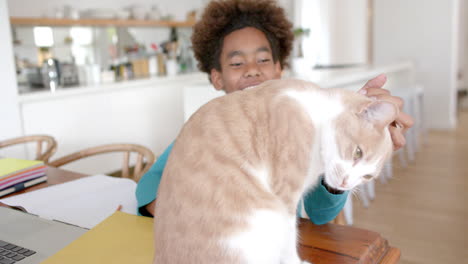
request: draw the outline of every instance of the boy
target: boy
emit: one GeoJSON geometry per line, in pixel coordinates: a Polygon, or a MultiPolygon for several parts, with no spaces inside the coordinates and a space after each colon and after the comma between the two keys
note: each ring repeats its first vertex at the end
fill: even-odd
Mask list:
{"type": "MultiPolygon", "coordinates": [[[[292,26],[285,16],[283,9],[277,6],[275,2],[266,0],[229,0],[225,1],[213,1],[207,6],[201,19],[194,27],[192,38],[193,49],[200,70],[208,74],[210,81],[215,89],[229,93],[242,90],[251,86],[257,85],[267,80],[281,78],[282,71],[287,64],[287,59],[291,51],[293,39],[292,26]]],[[[322,180],[321,184],[304,196],[304,208],[311,220],[316,224],[324,224],[334,219],[344,206],[348,193],[332,189],[322,180]]],[[[172,148],[172,143],[147,173],[139,181],[136,192],[140,215],[153,216],[158,186],[168,157],[172,148]]],[[[384,75],[380,75],[367,83],[360,92],[368,96],[372,96],[395,103],[401,110],[402,104],[401,99],[392,96],[385,90],[381,89],[387,79],[384,75]]],[[[404,128],[392,127],[390,131],[396,149],[404,145],[403,131],[412,126],[412,119],[402,112],[396,122],[404,128]]]]}

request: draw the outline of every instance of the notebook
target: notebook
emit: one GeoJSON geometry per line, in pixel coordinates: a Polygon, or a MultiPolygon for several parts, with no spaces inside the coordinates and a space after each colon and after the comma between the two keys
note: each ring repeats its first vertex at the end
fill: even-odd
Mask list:
{"type": "Polygon", "coordinates": [[[42,161],[26,160],[10,158],[0,158],[0,197],[23,189],[43,182],[47,180],[46,173],[46,167],[42,161]]]}
{"type": "Polygon", "coordinates": [[[57,252],[89,230],[61,222],[44,219],[34,215],[4,207],[0,207],[0,253],[0,263],[30,264],[35,263],[39,263],[57,252]],[[14,252],[9,254],[7,250],[14,252]]]}
{"type": "Polygon", "coordinates": [[[27,211],[46,219],[54,219],[69,223],[86,228],[91,229],[112,214],[121,205],[124,212],[135,214],[137,213],[137,202],[135,194],[136,186],[136,182],[130,179],[112,177],[104,175],[93,175],[64,183],[3,199],[0,198],[1,202],[11,205],[16,205],[24,207],[27,211]]]}
{"type": "Polygon", "coordinates": [[[0,190],[0,197],[13,193],[38,184],[47,181],[47,176],[45,175],[39,177],[31,179],[21,182],[17,183],[14,185],[0,190]]]}
{"type": "Polygon", "coordinates": [[[153,229],[153,218],[133,215],[117,211],[95,227],[43,262],[43,264],[61,264],[65,263],[70,264],[99,264],[103,263],[122,264],[145,264],[152,263],[154,252],[153,229]]]}

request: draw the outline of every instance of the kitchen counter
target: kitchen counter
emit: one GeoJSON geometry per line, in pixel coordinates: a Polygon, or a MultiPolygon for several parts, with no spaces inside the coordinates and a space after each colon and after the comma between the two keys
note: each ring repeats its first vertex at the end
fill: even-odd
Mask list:
{"type": "Polygon", "coordinates": [[[293,74],[291,75],[295,78],[306,80],[316,83],[323,88],[346,87],[353,84],[362,86],[364,83],[380,74],[385,73],[388,78],[387,85],[384,87],[389,88],[394,85],[399,81],[412,82],[412,75],[414,68],[413,64],[410,62],[402,62],[388,65],[376,66],[371,65],[347,68],[327,69],[301,71],[301,73],[293,74]],[[404,80],[400,80],[403,78],[407,78],[404,80]]]}
{"type": "MultiPolygon", "coordinates": [[[[388,78],[385,88],[391,91],[402,88],[409,87],[409,84],[413,83],[413,65],[409,62],[404,62],[400,63],[376,67],[372,66],[368,66],[348,68],[312,70],[301,71],[301,73],[293,73],[287,70],[283,74],[283,78],[294,78],[301,79],[313,82],[324,88],[344,88],[357,91],[369,80],[382,73],[386,74],[388,78]]],[[[183,92],[184,116],[185,121],[201,106],[213,98],[223,95],[225,93],[215,90],[207,81],[204,83],[186,85],[183,92]]]]}
{"type": "Polygon", "coordinates": [[[26,102],[54,99],[53,100],[65,97],[82,95],[87,94],[100,93],[115,92],[121,90],[132,89],[146,87],[151,87],[155,88],[169,85],[170,86],[176,85],[197,84],[203,84],[210,85],[205,73],[195,72],[194,73],[190,73],[173,76],[167,76],[161,77],[157,76],[149,78],[122,81],[111,83],[105,83],[87,86],[61,87],[57,89],[53,92],[45,88],[37,88],[21,87],[19,98],[19,103],[26,102]]]}
{"type": "MultiPolygon", "coordinates": [[[[83,86],[60,88],[53,92],[44,88],[22,88],[19,97],[19,103],[26,102],[55,99],[71,96],[76,96],[85,94],[115,92],[121,90],[149,87],[156,88],[164,86],[181,86],[185,87],[196,86],[207,86],[212,88],[205,73],[198,72],[176,75],[167,77],[155,77],[110,83],[106,83],[87,86],[83,86]]],[[[413,65],[409,62],[403,62],[401,63],[376,67],[372,66],[368,66],[334,69],[326,69],[302,71],[301,73],[292,73],[286,70],[283,75],[286,78],[296,78],[310,81],[316,83],[323,88],[340,87],[348,87],[351,85],[362,85],[369,80],[381,73],[386,73],[389,78],[387,86],[390,86],[402,77],[394,78],[394,75],[404,72],[409,73],[413,71],[413,65]]],[[[413,77],[406,76],[407,81],[413,77]]]]}
{"type": "MultiPolygon", "coordinates": [[[[176,137],[186,120],[202,105],[214,98],[225,94],[215,90],[209,82],[206,74],[198,72],[168,77],[158,77],[90,86],[58,89],[54,92],[42,91],[20,94],[18,97],[22,126],[24,134],[47,134],[55,137],[59,145],[58,150],[53,159],[88,147],[111,143],[135,143],[149,147],[156,155],[160,155],[164,150],[176,137]]],[[[284,73],[284,78],[298,78],[314,82],[325,88],[339,87],[356,90],[362,87],[364,83],[381,73],[386,73],[389,79],[385,88],[390,89],[409,86],[412,82],[413,67],[411,63],[401,63],[380,67],[361,67],[345,69],[310,70],[300,74],[284,73]]],[[[65,169],[74,170],[89,174],[103,173],[120,167],[119,159],[111,157],[103,159],[90,159],[67,165],[65,169]]],[[[28,152],[32,159],[34,152],[32,148],[28,152]]]]}

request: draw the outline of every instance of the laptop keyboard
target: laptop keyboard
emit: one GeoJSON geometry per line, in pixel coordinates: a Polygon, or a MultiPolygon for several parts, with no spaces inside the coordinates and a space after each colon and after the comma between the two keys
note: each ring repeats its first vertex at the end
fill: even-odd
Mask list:
{"type": "Polygon", "coordinates": [[[2,240],[0,240],[0,264],[12,264],[22,260],[36,253],[37,252],[15,245],[2,240]]]}

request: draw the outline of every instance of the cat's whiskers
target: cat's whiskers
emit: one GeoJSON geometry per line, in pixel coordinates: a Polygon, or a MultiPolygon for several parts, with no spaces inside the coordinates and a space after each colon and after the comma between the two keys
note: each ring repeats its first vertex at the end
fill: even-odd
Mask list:
{"type": "Polygon", "coordinates": [[[353,196],[355,198],[361,202],[362,202],[360,194],[361,191],[362,193],[362,190],[356,187],[356,188],[351,189],[349,194],[353,196]]]}
{"type": "MultiPolygon", "coordinates": [[[[335,177],[335,178],[339,177],[339,173],[338,175],[339,171],[338,168],[335,164],[333,167],[333,173],[335,177]]],[[[339,183],[339,182],[340,181],[336,182],[339,183]]]]}

